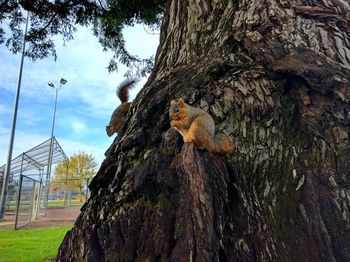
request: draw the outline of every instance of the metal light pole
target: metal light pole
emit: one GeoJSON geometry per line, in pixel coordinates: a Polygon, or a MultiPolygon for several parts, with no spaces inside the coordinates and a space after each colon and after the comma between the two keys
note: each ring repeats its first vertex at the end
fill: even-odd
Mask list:
{"type": "MultiPolygon", "coordinates": [[[[55,85],[51,82],[49,80],[48,85],[51,87],[55,89],[55,99],[53,116],[52,123],[51,133],[51,137],[49,151],[48,163],[46,179],[47,190],[46,201],[48,200],[49,188],[50,179],[51,175],[51,171],[53,155],[53,150],[54,134],[55,120],[57,104],[58,92],[62,87],[62,85],[66,84],[67,80],[66,80],[63,78],[61,78],[59,87],[55,87],[55,85]]],[[[47,211],[47,202],[46,204],[46,213],[47,211]]]]}
{"type": "Polygon", "coordinates": [[[31,13],[27,12],[27,15],[24,35],[21,60],[20,67],[20,69],[18,79],[17,88],[14,107],[10,137],[8,153],[7,159],[3,181],[0,202],[0,219],[3,219],[7,194],[8,184],[9,175],[10,175],[11,164],[13,145],[15,133],[18,107],[20,92],[23,68],[25,52],[26,42],[25,37],[27,34],[28,26],[29,22],[30,14],[31,13]]]}

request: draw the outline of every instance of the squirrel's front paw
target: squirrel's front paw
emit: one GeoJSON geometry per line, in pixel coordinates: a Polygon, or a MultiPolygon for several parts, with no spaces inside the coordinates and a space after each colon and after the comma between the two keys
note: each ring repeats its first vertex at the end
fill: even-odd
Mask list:
{"type": "Polygon", "coordinates": [[[171,121],[170,124],[173,128],[175,126],[175,122],[173,121],[171,121]]]}

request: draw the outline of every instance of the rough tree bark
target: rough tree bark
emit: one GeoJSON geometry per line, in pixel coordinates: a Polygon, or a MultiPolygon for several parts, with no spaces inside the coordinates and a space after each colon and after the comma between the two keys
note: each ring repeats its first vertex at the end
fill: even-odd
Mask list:
{"type": "Polygon", "coordinates": [[[221,0],[173,0],[168,2],[163,24],[153,73],[133,103],[122,131],[106,153],[106,158],[90,186],[92,194],[72,229],[66,236],[57,255],[57,261],[287,261],[350,261],[350,148],[349,143],[350,121],[350,42],[350,4],[344,0],[265,0],[261,1],[243,0],[239,1],[221,0]],[[197,149],[191,144],[183,145],[180,135],[170,127],[168,113],[170,99],[183,97],[187,103],[205,109],[214,117],[218,130],[227,134],[235,141],[235,151],[232,155],[221,157],[197,149]]]}

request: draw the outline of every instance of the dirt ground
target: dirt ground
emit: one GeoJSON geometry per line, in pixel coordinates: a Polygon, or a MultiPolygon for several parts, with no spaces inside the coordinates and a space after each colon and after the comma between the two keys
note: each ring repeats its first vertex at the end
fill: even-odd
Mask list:
{"type": "MultiPolygon", "coordinates": [[[[73,226],[76,219],[80,213],[80,207],[72,207],[68,208],[49,208],[46,216],[40,216],[38,220],[33,221],[25,226],[19,229],[25,229],[40,228],[58,226],[73,226]]],[[[15,213],[5,213],[4,220],[0,222],[0,229],[14,229],[15,225],[15,213]]]]}

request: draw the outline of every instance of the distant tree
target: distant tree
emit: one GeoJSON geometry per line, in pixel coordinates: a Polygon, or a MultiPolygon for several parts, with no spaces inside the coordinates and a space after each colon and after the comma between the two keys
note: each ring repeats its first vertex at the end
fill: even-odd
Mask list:
{"type": "Polygon", "coordinates": [[[70,157],[69,162],[63,162],[57,165],[54,172],[55,176],[52,182],[62,182],[67,183],[68,188],[72,190],[78,190],[80,193],[80,200],[82,201],[83,188],[86,183],[86,179],[91,178],[96,173],[96,169],[97,165],[93,156],[82,151],[77,153],[70,157]]]}
{"type": "Polygon", "coordinates": [[[149,72],[153,65],[153,58],[149,58],[141,59],[140,57],[130,54],[126,49],[123,34],[123,29],[127,26],[131,26],[137,23],[142,23],[150,27],[159,27],[163,12],[166,4],[166,0],[152,0],[148,1],[136,0],[103,0],[99,1],[65,0],[60,1],[38,0],[24,0],[18,1],[6,0],[0,2],[0,44],[5,43],[9,50],[15,53],[20,53],[23,39],[23,24],[25,21],[25,13],[22,13],[23,9],[30,12],[30,29],[26,37],[28,44],[28,48],[25,55],[33,60],[40,59],[52,55],[56,58],[55,45],[53,37],[60,34],[65,42],[72,39],[77,25],[93,27],[93,33],[99,40],[104,49],[115,53],[108,67],[110,71],[117,70],[117,61],[129,66],[133,66],[142,65],[143,73],[149,72]],[[9,30],[5,30],[4,25],[6,22],[9,30]]]}

